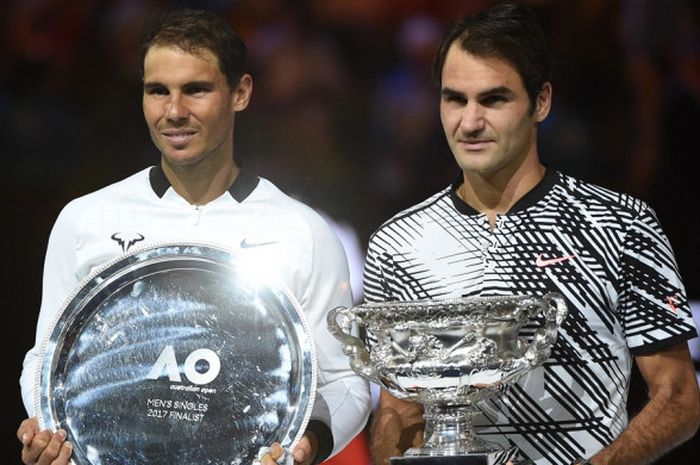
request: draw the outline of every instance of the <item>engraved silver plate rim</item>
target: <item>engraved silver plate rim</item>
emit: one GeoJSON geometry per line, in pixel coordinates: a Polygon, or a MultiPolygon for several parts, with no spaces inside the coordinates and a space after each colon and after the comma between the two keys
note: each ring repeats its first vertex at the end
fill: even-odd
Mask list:
{"type": "MultiPolygon", "coordinates": [[[[179,241],[177,242],[159,242],[143,245],[104,263],[81,280],[61,306],[40,345],[41,358],[35,373],[34,404],[37,420],[41,429],[57,430],[61,422],[55,415],[53,404],[48,398],[48,390],[45,386],[56,368],[54,359],[62,340],[55,341],[57,333],[62,333],[61,326],[77,315],[73,314],[84,306],[79,303],[90,299],[108,284],[113,277],[130,265],[157,261],[180,254],[190,259],[199,258],[203,260],[218,261],[224,266],[233,266],[238,256],[236,252],[227,247],[217,243],[196,241],[179,241]]],[[[287,435],[287,439],[292,438],[288,443],[282,441],[282,446],[291,450],[301,439],[311,416],[317,389],[317,356],[310,327],[299,302],[286,285],[279,279],[266,275],[267,289],[281,293],[291,306],[284,305],[291,319],[291,325],[296,329],[299,340],[309,342],[303,346],[295,348],[300,352],[299,363],[304,365],[300,371],[304,373],[309,372],[310,376],[306,377],[300,390],[301,404],[305,402],[307,406],[300,417],[295,418],[290,424],[290,431],[295,424],[298,429],[293,436],[287,435]]]]}

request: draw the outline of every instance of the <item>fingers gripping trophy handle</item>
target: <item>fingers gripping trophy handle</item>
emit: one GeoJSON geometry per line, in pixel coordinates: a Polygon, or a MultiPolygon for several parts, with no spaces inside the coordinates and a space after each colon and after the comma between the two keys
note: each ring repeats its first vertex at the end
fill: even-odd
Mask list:
{"type": "Polygon", "coordinates": [[[528,348],[525,354],[525,358],[532,367],[539,365],[548,358],[552,348],[556,341],[559,329],[567,314],[568,310],[565,299],[561,294],[552,292],[542,297],[544,319],[544,323],[535,333],[533,339],[528,348]]]}
{"type": "Polygon", "coordinates": [[[377,378],[376,373],[370,362],[370,357],[363,340],[355,336],[351,332],[353,324],[356,319],[350,308],[340,306],[330,310],[327,316],[327,323],[329,331],[334,337],[340,341],[343,351],[350,359],[350,365],[354,371],[368,379],[376,382],[377,378]],[[342,317],[343,323],[338,324],[338,317],[342,317]]]}

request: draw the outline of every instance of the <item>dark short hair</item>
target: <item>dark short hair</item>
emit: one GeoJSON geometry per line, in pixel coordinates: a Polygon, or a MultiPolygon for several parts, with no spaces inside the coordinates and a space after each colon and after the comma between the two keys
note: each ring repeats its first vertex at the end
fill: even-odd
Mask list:
{"type": "Polygon", "coordinates": [[[503,2],[456,21],[446,33],[438,49],[433,65],[433,79],[436,86],[441,89],[442,81],[442,73],[447,53],[454,42],[458,42],[462,50],[479,57],[503,59],[514,66],[521,78],[533,107],[539,93],[546,82],[551,80],[552,64],[545,37],[535,14],[528,6],[518,2],[503,2]]]}
{"type": "Polygon", "coordinates": [[[165,12],[158,17],[155,24],[146,35],[142,43],[141,54],[141,68],[142,78],[144,72],[143,67],[146,54],[152,46],[175,46],[191,54],[200,54],[206,49],[217,57],[220,69],[226,77],[229,87],[233,89],[237,86],[244,71],[247,49],[243,41],[224,18],[212,12],[192,9],[178,9],[165,12]]]}

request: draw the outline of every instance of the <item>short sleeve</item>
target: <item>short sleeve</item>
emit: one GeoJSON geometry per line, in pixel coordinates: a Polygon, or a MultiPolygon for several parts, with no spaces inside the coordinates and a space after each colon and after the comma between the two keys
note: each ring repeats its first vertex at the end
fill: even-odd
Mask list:
{"type": "Polygon", "coordinates": [[[624,238],[621,260],[621,291],[618,305],[629,348],[636,355],[651,353],[695,337],[697,333],[684,286],[681,278],[672,248],[653,210],[646,205],[632,223],[624,238]]]}

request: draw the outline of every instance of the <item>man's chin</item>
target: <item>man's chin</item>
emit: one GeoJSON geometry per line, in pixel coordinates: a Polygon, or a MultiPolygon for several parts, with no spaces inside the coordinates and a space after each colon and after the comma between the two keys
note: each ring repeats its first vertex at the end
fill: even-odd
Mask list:
{"type": "Polygon", "coordinates": [[[203,158],[203,157],[199,155],[189,154],[162,154],[161,160],[163,164],[166,164],[174,169],[190,169],[200,164],[203,158]]]}
{"type": "Polygon", "coordinates": [[[488,155],[483,154],[474,155],[471,154],[460,156],[456,161],[463,172],[469,172],[477,174],[487,174],[497,169],[488,155]]]}

